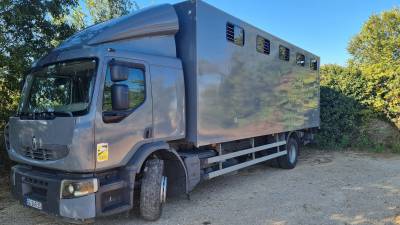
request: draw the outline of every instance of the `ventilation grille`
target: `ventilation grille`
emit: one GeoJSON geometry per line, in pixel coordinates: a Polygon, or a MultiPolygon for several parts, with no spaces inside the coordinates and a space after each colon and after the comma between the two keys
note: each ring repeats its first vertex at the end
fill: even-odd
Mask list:
{"type": "Polygon", "coordinates": [[[298,53],[297,53],[296,57],[296,61],[297,65],[302,66],[304,67],[305,65],[305,55],[298,53]]]}
{"type": "Polygon", "coordinates": [[[67,147],[62,145],[47,145],[49,146],[44,146],[40,148],[34,149],[31,147],[24,147],[19,150],[19,153],[25,157],[28,158],[41,161],[47,161],[58,160],[67,156],[69,151],[67,147]]]}
{"type": "Polygon", "coordinates": [[[30,186],[30,194],[34,194],[34,195],[46,198],[47,197],[48,187],[49,185],[47,181],[31,177],[24,176],[22,177],[23,183],[31,185],[30,186]]]}
{"type": "Polygon", "coordinates": [[[288,61],[290,60],[290,52],[289,48],[283,47],[285,46],[279,46],[279,57],[281,60],[288,61]]]}
{"type": "Polygon", "coordinates": [[[38,148],[40,149],[33,150],[32,148],[25,148],[24,152],[23,153],[25,157],[34,159],[35,160],[39,160],[46,161],[55,160],[54,154],[52,150],[42,149],[38,148]]]}
{"type": "Polygon", "coordinates": [[[270,53],[270,42],[269,40],[264,38],[260,36],[257,36],[257,50],[260,54],[261,53],[269,55],[270,53]]]}
{"type": "Polygon", "coordinates": [[[227,23],[226,28],[226,38],[229,42],[233,42],[235,44],[239,46],[244,46],[244,40],[245,34],[244,29],[238,26],[231,23],[227,23]]]}
{"type": "Polygon", "coordinates": [[[46,181],[35,178],[24,176],[23,179],[24,182],[29,184],[38,186],[43,187],[44,187],[44,188],[48,186],[48,182],[46,181]]]}
{"type": "Polygon", "coordinates": [[[264,53],[266,54],[270,54],[270,41],[266,39],[263,41],[265,41],[264,44],[264,53]]]}
{"type": "Polygon", "coordinates": [[[226,28],[226,39],[231,42],[234,42],[235,38],[234,25],[230,23],[227,23],[226,28]]]}
{"type": "Polygon", "coordinates": [[[314,70],[318,70],[318,61],[314,59],[312,61],[311,59],[310,66],[313,71],[314,70]]]}

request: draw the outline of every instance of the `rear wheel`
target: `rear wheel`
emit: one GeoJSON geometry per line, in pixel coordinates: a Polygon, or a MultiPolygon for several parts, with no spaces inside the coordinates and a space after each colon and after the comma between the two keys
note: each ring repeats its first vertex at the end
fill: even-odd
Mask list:
{"type": "Polygon", "coordinates": [[[291,169],[295,168],[298,160],[299,150],[299,145],[297,139],[293,137],[290,137],[287,143],[286,150],[287,148],[287,154],[278,158],[278,161],[277,159],[280,168],[287,169],[291,169]]]}
{"type": "Polygon", "coordinates": [[[157,220],[161,217],[163,203],[165,203],[167,186],[167,177],[163,176],[164,170],[164,161],[157,159],[147,160],[143,173],[143,176],[141,184],[140,197],[140,213],[142,217],[146,220],[153,221],[157,220]]]}

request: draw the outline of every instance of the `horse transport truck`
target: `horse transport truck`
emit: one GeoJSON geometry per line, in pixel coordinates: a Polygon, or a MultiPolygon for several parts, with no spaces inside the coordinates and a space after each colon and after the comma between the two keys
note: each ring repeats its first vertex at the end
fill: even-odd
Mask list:
{"type": "Polygon", "coordinates": [[[35,62],[25,77],[18,111],[9,121],[5,131],[5,139],[9,157],[17,163],[11,170],[11,186],[13,195],[23,205],[75,223],[91,222],[96,218],[129,211],[135,206],[145,220],[158,220],[167,197],[190,193],[201,182],[270,160],[283,169],[291,169],[296,166],[300,145],[311,142],[319,125],[319,57],[198,0],[153,6],[122,17],[92,26],[75,34],[47,55],[35,62]]]}

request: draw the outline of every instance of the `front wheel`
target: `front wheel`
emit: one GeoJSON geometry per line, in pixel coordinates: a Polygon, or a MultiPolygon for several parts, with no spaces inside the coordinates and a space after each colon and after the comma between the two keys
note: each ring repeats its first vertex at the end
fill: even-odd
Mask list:
{"type": "Polygon", "coordinates": [[[287,154],[278,158],[278,163],[280,168],[287,169],[291,169],[295,168],[298,160],[299,150],[299,144],[296,138],[290,137],[287,143],[286,150],[287,148],[287,154]]]}
{"type": "Polygon", "coordinates": [[[143,174],[141,185],[140,196],[140,214],[145,220],[152,221],[158,220],[161,216],[163,203],[165,202],[167,185],[167,177],[163,176],[164,170],[164,161],[157,159],[147,160],[143,174]]]}

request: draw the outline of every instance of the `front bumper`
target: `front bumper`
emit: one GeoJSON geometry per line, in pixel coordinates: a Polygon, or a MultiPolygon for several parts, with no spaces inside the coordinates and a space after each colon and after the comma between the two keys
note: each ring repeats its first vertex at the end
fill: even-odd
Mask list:
{"type": "Polygon", "coordinates": [[[114,214],[129,210],[133,207],[134,176],[127,176],[128,173],[122,173],[118,171],[102,174],[69,174],[52,171],[45,171],[21,165],[17,165],[12,168],[11,175],[11,187],[13,196],[22,204],[28,207],[33,207],[26,201],[32,201],[40,205],[39,210],[53,216],[60,217],[68,222],[79,223],[91,222],[97,217],[114,214]],[[60,196],[62,180],[86,179],[87,178],[99,178],[100,182],[100,186],[98,192],[81,197],[69,199],[62,199],[60,196]],[[123,181],[121,178],[125,178],[123,181]]]}

